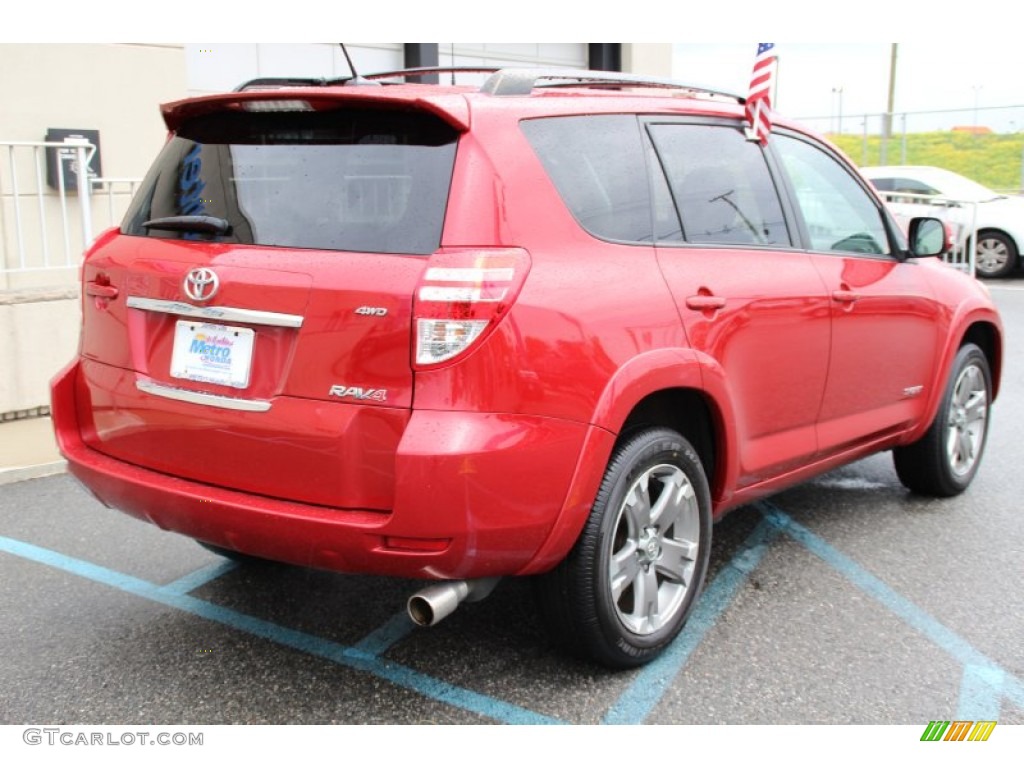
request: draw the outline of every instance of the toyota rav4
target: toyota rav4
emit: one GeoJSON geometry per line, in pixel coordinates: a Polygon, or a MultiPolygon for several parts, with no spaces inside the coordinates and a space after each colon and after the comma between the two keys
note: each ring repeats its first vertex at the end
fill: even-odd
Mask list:
{"type": "Polygon", "coordinates": [[[871,453],[892,450],[899,479],[913,491],[947,497],[965,490],[979,468],[1002,357],[1001,321],[983,286],[936,259],[949,244],[939,220],[916,219],[905,237],[855,168],[828,142],[776,116],[769,141],[753,141],[743,125],[743,98],[691,86],[613,73],[495,71],[482,88],[405,83],[401,72],[350,81],[257,82],[226,94],[187,99],[162,107],[170,136],[120,225],[97,238],[82,267],[83,326],[78,357],[53,380],[53,422],[70,470],[104,503],[221,552],[343,572],[430,580],[408,603],[419,624],[438,622],[462,600],[483,598],[500,576],[533,576],[552,637],[573,652],[619,668],[649,662],[680,632],[700,593],[708,564],[713,522],[729,510],[871,453]]]}

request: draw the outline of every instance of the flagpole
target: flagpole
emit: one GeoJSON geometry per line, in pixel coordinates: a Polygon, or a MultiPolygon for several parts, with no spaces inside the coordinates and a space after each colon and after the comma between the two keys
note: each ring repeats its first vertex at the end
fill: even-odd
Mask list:
{"type": "Polygon", "coordinates": [[[774,55],[774,68],[772,88],[771,101],[773,108],[778,109],[778,96],[779,78],[781,63],[781,59],[780,55],[774,55]]]}

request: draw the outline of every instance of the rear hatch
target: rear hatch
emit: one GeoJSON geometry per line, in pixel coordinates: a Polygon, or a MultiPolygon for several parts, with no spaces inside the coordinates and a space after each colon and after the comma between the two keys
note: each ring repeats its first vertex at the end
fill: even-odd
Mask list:
{"type": "Polygon", "coordinates": [[[387,510],[391,505],[393,458],[411,406],[413,378],[411,363],[413,295],[429,255],[439,247],[459,131],[428,111],[382,103],[332,104],[289,99],[238,103],[234,109],[210,109],[182,120],[134,199],[120,232],[99,240],[83,266],[84,317],[79,406],[84,438],[91,447],[119,459],[173,475],[245,491],[338,507],[387,510]]]}

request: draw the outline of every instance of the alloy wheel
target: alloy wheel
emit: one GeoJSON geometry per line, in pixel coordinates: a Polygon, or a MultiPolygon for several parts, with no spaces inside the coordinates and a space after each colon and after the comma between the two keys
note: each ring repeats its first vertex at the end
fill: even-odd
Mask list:
{"type": "Polygon", "coordinates": [[[612,600],[618,618],[629,631],[639,635],[653,634],[672,621],[680,609],[693,581],[699,546],[700,524],[698,504],[693,486],[680,467],[660,463],[650,468],[637,478],[627,493],[619,511],[613,534],[608,569],[612,600]]]}
{"type": "Polygon", "coordinates": [[[950,467],[955,474],[962,476],[969,472],[974,466],[979,456],[984,440],[987,423],[987,411],[988,399],[986,382],[983,372],[974,364],[963,369],[956,380],[948,414],[946,441],[946,452],[950,467]]]}
{"type": "Polygon", "coordinates": [[[1005,268],[1010,258],[1009,246],[1001,239],[993,237],[985,237],[978,240],[976,252],[976,269],[983,275],[1000,274],[1005,268]]]}

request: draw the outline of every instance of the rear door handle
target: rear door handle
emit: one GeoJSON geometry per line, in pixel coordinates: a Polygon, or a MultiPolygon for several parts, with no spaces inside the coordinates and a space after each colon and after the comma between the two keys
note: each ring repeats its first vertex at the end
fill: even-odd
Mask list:
{"type": "Polygon", "coordinates": [[[685,301],[686,305],[689,309],[706,311],[723,308],[726,303],[726,298],[717,296],[700,294],[698,295],[687,297],[685,301]]]}
{"type": "Polygon", "coordinates": [[[87,295],[101,298],[112,299],[116,298],[119,293],[118,287],[108,284],[102,284],[95,282],[88,282],[85,286],[85,291],[87,295]]]}
{"type": "Polygon", "coordinates": [[[851,303],[856,301],[860,298],[859,294],[849,290],[836,290],[832,292],[832,298],[837,301],[844,303],[851,303]]]}

